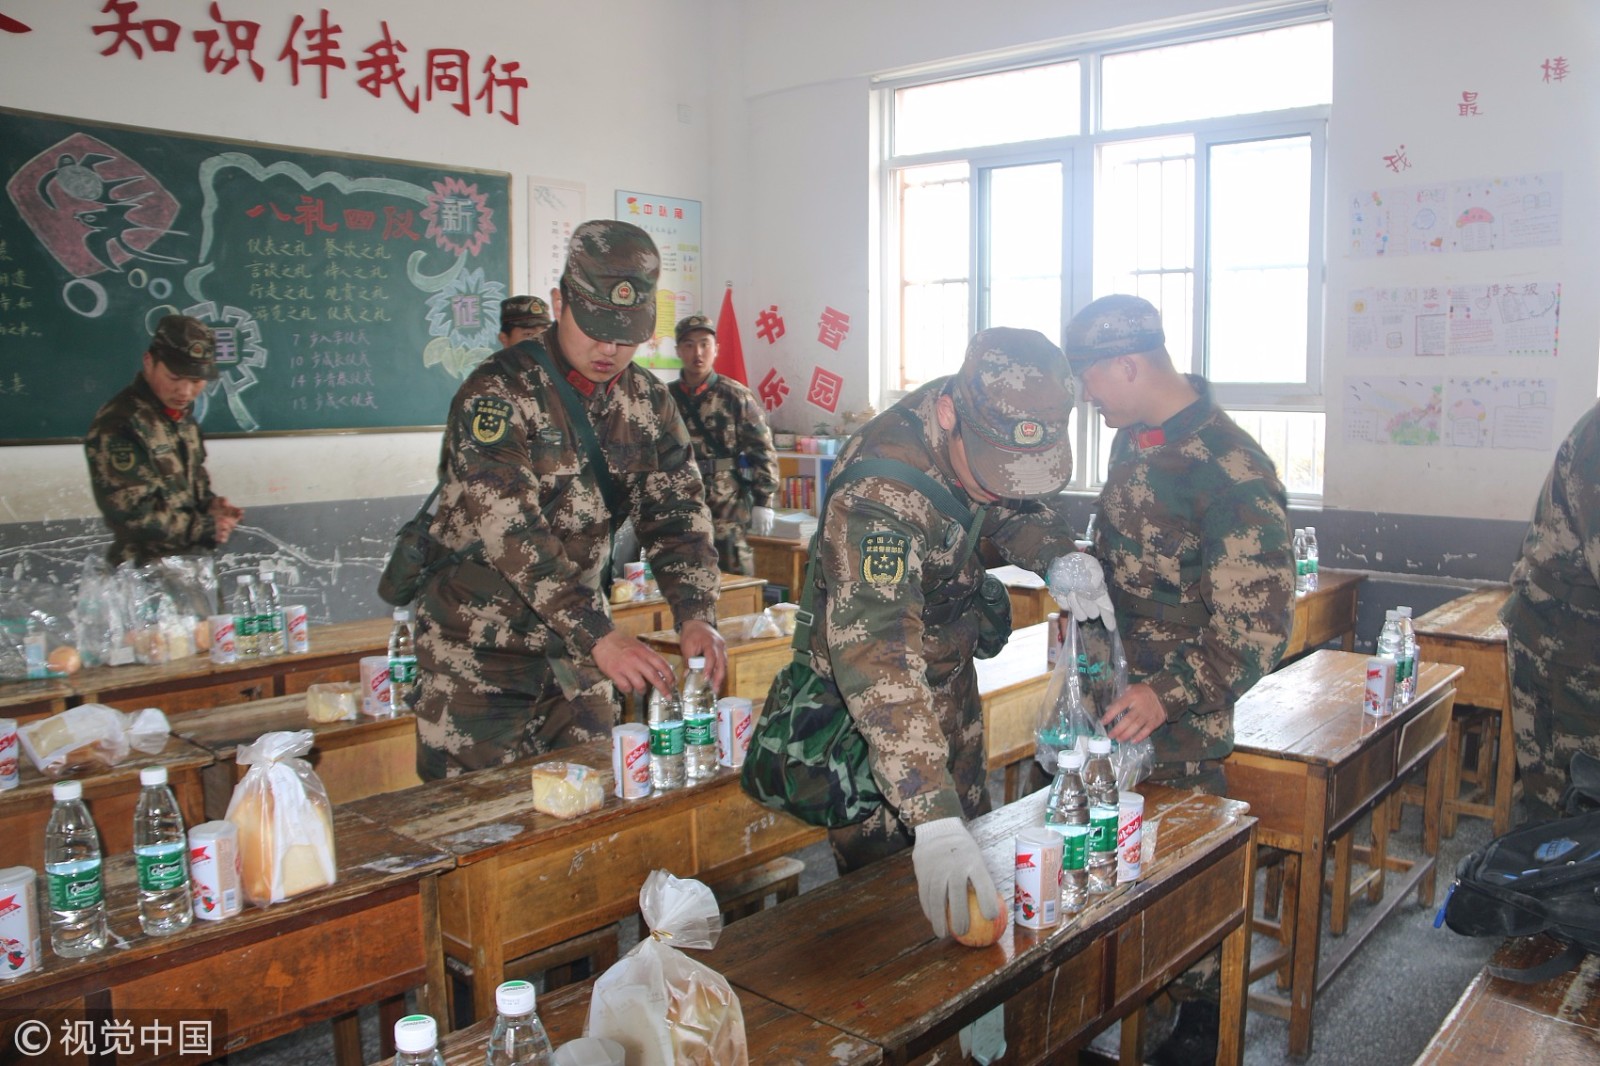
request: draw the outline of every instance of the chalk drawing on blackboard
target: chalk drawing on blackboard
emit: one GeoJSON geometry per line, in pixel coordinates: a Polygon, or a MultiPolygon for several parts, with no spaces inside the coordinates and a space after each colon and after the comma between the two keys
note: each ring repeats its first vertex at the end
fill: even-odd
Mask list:
{"type": "Polygon", "coordinates": [[[6,186],[7,195],[25,223],[55,261],[76,278],[89,278],[104,272],[122,272],[124,265],[133,260],[176,265],[185,260],[150,250],[161,238],[178,232],[170,228],[180,209],[177,199],[144,167],[108,143],[79,131],[42,150],[15,171],[6,186]]]}

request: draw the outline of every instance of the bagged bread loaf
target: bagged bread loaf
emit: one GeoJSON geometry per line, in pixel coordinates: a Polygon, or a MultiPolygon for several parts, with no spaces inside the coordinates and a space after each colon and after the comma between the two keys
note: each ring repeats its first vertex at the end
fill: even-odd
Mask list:
{"type": "Polygon", "coordinates": [[[261,907],[331,884],[337,879],[331,808],[325,787],[302,756],[310,752],[314,737],[310,730],[263,734],[256,743],[238,749],[237,763],[251,767],[234,789],[225,818],[238,828],[243,887],[248,900],[261,907]]]}
{"type": "Polygon", "coordinates": [[[535,810],[561,818],[571,818],[600,808],[604,801],[605,776],[602,772],[578,763],[555,761],[533,765],[530,773],[535,810]]]}
{"type": "Polygon", "coordinates": [[[723,928],[720,911],[712,891],[703,883],[657,870],[650,874],[640,892],[640,909],[652,933],[595,981],[585,1035],[612,1039],[624,1047],[628,1066],[749,1066],[749,1057],[741,1006],[726,978],[676,948],[711,949],[723,928]]]}

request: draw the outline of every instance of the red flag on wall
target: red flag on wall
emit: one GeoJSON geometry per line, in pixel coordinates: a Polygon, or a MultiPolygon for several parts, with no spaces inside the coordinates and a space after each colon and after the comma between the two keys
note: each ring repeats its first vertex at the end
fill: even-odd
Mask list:
{"type": "Polygon", "coordinates": [[[717,336],[718,352],[713,368],[716,373],[732,378],[742,384],[749,385],[732,298],[731,283],[725,291],[717,323],[717,336]]]}

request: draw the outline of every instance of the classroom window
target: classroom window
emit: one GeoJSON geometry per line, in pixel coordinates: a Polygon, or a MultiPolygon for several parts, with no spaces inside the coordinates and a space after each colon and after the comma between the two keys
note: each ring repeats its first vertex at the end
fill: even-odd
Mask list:
{"type": "MultiPolygon", "coordinates": [[[[1331,32],[1324,11],[1302,5],[1285,25],[1235,27],[1232,34],[1104,46],[1033,66],[891,87],[880,96],[887,109],[884,274],[900,300],[883,318],[881,395],[887,400],[957,367],[971,333],[996,324],[1036,329],[1057,340],[1073,310],[1109,292],[1136,292],[1160,308],[1174,361],[1209,378],[1216,396],[1273,457],[1292,495],[1312,498],[1321,494],[1324,430],[1321,373],[1323,147],[1331,85],[1331,32]]],[[[1104,478],[1111,434],[1082,406],[1071,424],[1078,462],[1074,487],[1092,491],[1104,478]]]]}

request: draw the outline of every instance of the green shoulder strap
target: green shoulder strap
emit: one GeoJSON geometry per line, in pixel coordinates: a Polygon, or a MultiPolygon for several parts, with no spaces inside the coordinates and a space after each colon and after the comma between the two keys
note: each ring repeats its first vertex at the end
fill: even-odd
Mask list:
{"type": "Polygon", "coordinates": [[[547,374],[553,381],[582,447],[595,473],[599,489],[614,523],[625,504],[620,490],[611,476],[597,440],[587,412],[570,383],[558,371],[543,344],[536,341],[529,344],[533,354],[547,374]]]}

